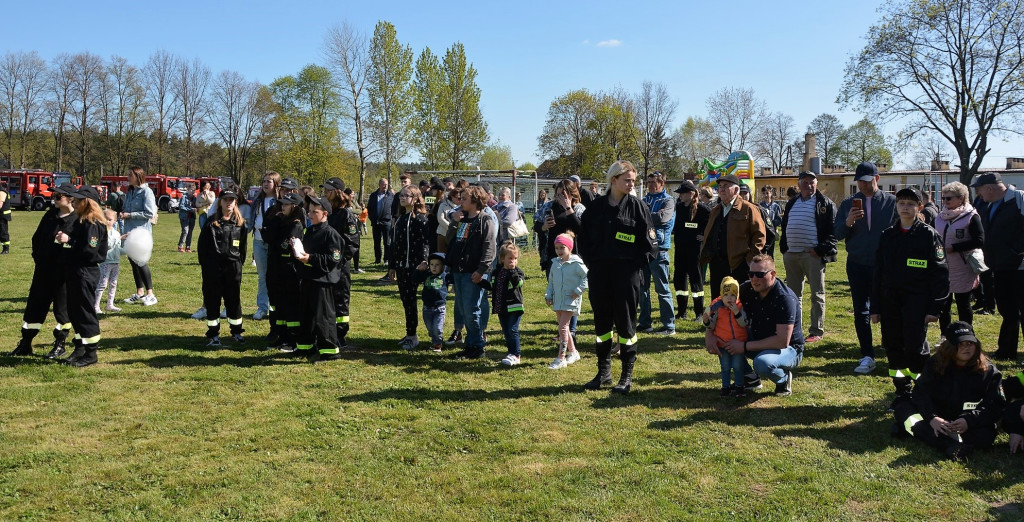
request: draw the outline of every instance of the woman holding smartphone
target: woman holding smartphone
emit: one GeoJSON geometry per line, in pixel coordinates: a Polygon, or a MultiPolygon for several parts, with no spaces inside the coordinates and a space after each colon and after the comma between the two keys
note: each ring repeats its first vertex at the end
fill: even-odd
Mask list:
{"type": "MultiPolygon", "coordinates": [[[[580,197],[576,183],[567,179],[558,182],[555,186],[555,195],[548,209],[542,229],[547,235],[547,244],[542,255],[541,266],[547,277],[553,260],[555,256],[554,247],[554,240],[560,234],[572,231],[575,237],[580,237],[582,230],[581,218],[585,208],[580,202],[580,197]]],[[[578,247],[574,244],[572,254],[578,254],[578,247]]]]}

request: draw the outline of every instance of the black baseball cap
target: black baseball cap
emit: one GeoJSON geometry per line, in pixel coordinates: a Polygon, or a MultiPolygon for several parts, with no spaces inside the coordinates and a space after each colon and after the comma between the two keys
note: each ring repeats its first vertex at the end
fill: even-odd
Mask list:
{"type": "Polygon", "coordinates": [[[1001,174],[994,172],[987,172],[978,175],[970,186],[975,188],[983,185],[994,184],[1002,183],[1001,174]]]}
{"type": "Polygon", "coordinates": [[[63,183],[52,190],[56,193],[67,196],[73,196],[76,192],[76,188],[69,183],[63,183]]]}
{"type": "Polygon", "coordinates": [[[314,204],[320,206],[329,214],[332,212],[332,207],[330,203],[326,197],[306,196],[305,200],[307,203],[314,204]]]}
{"type": "Polygon", "coordinates": [[[340,191],[344,191],[346,187],[344,181],[337,177],[333,177],[329,179],[319,187],[324,188],[328,188],[340,191]]]}
{"type": "Polygon", "coordinates": [[[812,177],[816,179],[817,179],[817,174],[812,171],[801,171],[798,176],[798,180],[807,177],[812,177]]]}
{"type": "Polygon", "coordinates": [[[896,192],[895,196],[897,200],[912,200],[916,201],[920,203],[924,202],[924,197],[922,192],[918,189],[914,187],[906,187],[896,192]]]}
{"type": "Polygon", "coordinates": [[[286,178],[281,181],[281,187],[292,190],[298,190],[299,186],[297,181],[293,178],[286,178]]]}
{"type": "Polygon", "coordinates": [[[90,199],[100,204],[100,200],[98,192],[94,187],[88,185],[84,185],[76,190],[74,193],[70,194],[73,197],[83,199],[90,199]]]}
{"type": "Polygon", "coordinates": [[[302,196],[297,193],[292,192],[283,196],[278,199],[281,203],[296,205],[301,205],[303,202],[302,196]]]}
{"type": "Polygon", "coordinates": [[[685,180],[680,183],[679,187],[674,191],[677,193],[695,192],[698,190],[691,180],[685,180]]]}
{"type": "Polygon", "coordinates": [[[960,321],[949,323],[944,334],[947,340],[955,346],[964,341],[971,341],[975,343],[979,342],[972,327],[969,323],[960,321]]]}
{"type": "Polygon", "coordinates": [[[854,181],[873,181],[878,174],[877,167],[871,162],[861,162],[856,168],[854,181]]]}
{"type": "Polygon", "coordinates": [[[234,191],[230,190],[222,190],[219,196],[219,198],[226,199],[238,199],[237,195],[234,191]]]}

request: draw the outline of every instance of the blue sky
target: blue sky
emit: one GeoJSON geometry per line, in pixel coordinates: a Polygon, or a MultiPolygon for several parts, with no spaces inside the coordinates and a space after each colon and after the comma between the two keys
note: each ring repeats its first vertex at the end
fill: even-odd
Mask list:
{"type": "MultiPolygon", "coordinates": [[[[645,79],[664,83],[678,102],[675,126],[690,116],[705,116],[707,96],[724,87],[749,87],[774,110],[793,116],[801,135],[812,118],[824,112],[837,114],[846,126],[860,119],[858,114],[840,111],[835,103],[848,57],[863,46],[862,36],[878,16],[873,2],[749,1],[715,2],[556,2],[477,2],[335,1],[251,2],[181,0],[174,2],[16,2],[3,8],[9,26],[36,27],[35,36],[15,44],[8,38],[5,51],[36,50],[46,60],[62,52],[88,51],[106,57],[119,54],[140,67],[156,49],[203,60],[215,73],[228,68],[263,83],[300,70],[305,64],[322,62],[322,45],[328,27],[345,20],[370,34],[379,19],[394,23],[400,41],[411,45],[416,56],[427,45],[439,56],[454,42],[461,41],[478,72],[483,111],[493,139],[511,146],[516,162],[539,162],[535,145],[551,100],[573,89],[607,90],[620,85],[633,93],[645,79]]],[[[1019,142],[995,142],[985,166],[1002,167],[1006,156],[1024,155],[1019,142]]]]}

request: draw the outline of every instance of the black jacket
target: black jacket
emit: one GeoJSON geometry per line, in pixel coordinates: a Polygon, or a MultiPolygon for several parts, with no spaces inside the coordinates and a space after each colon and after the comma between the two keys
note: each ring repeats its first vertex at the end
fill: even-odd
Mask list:
{"type": "Polygon", "coordinates": [[[1017,199],[1009,192],[1016,190],[1010,187],[1006,196],[1000,202],[993,215],[989,216],[992,203],[986,203],[983,207],[978,209],[985,232],[985,244],[983,248],[986,263],[991,269],[996,271],[1017,270],[1024,259],[1024,219],[1018,206],[1017,199]]]}
{"type": "Polygon", "coordinates": [[[694,198],[689,206],[677,203],[675,220],[673,230],[676,251],[680,252],[684,249],[692,249],[694,256],[698,255],[702,240],[697,237],[703,235],[711,212],[711,207],[705,203],[697,202],[694,198]],[[696,213],[691,220],[692,207],[695,203],[697,207],[696,213]]]}
{"type": "Polygon", "coordinates": [[[482,275],[488,273],[497,251],[495,223],[482,210],[477,216],[471,220],[464,218],[459,222],[453,220],[450,225],[446,236],[448,248],[446,263],[452,273],[478,273],[482,275]]]}
{"type": "Polygon", "coordinates": [[[105,260],[107,251],[107,228],[105,224],[79,220],[75,218],[72,223],[71,232],[66,232],[69,236],[69,242],[64,245],[65,251],[65,262],[68,269],[91,266],[96,266],[105,260]]]}
{"type": "Polygon", "coordinates": [[[426,215],[422,214],[405,213],[400,215],[394,223],[393,228],[394,232],[390,250],[389,269],[414,269],[422,262],[426,262],[430,251],[430,244],[434,234],[428,234],[426,215]]]}
{"type": "Polygon", "coordinates": [[[46,211],[40,221],[32,237],[32,257],[37,262],[59,262],[62,258],[61,253],[63,249],[62,245],[56,241],[56,234],[60,231],[70,235],[74,224],[78,216],[73,212],[61,218],[57,207],[53,206],[46,211]]]}
{"type": "Polygon", "coordinates": [[[1005,409],[1002,422],[1003,429],[1008,433],[1012,433],[1024,435],[1024,419],[1022,419],[1020,413],[1023,406],[1024,408],[1024,372],[1018,372],[1017,374],[1006,376],[1003,381],[1003,389],[1008,400],[1013,401],[1005,409]]]}
{"type": "Polygon", "coordinates": [[[396,194],[389,189],[386,193],[382,194],[378,190],[370,194],[367,204],[368,217],[372,225],[389,225],[392,221],[392,207],[396,194]],[[377,203],[383,199],[382,206],[378,214],[377,203]]]}
{"type": "MultiPolygon", "coordinates": [[[[814,195],[816,200],[815,207],[815,221],[818,245],[814,247],[815,253],[822,259],[823,263],[836,262],[837,246],[838,241],[834,233],[834,224],[836,213],[836,207],[833,201],[817,190],[814,195]]],[[[783,237],[780,242],[780,253],[786,254],[788,247],[785,232],[792,208],[799,197],[799,195],[786,203],[782,224],[783,237]]]]}
{"type": "Polygon", "coordinates": [[[359,233],[360,228],[358,217],[348,208],[335,208],[328,218],[328,224],[338,232],[342,239],[343,248],[342,249],[343,256],[346,261],[350,260],[358,253],[360,236],[359,233]]]}
{"type": "Polygon", "coordinates": [[[279,211],[265,216],[260,236],[267,245],[269,274],[277,281],[297,281],[300,263],[294,258],[294,251],[292,245],[292,238],[302,239],[305,221],[296,209],[293,216],[289,217],[279,211]]]}
{"type": "Polygon", "coordinates": [[[993,427],[1003,414],[1005,401],[1001,387],[1001,372],[990,362],[984,372],[978,372],[958,367],[951,362],[941,376],[935,368],[936,356],[933,356],[925,366],[915,383],[912,395],[912,401],[925,422],[930,422],[936,415],[949,422],[961,418],[966,419],[969,429],[985,426],[993,427]]]}
{"type": "Polygon", "coordinates": [[[889,290],[905,294],[925,296],[931,300],[927,314],[937,316],[942,302],[948,294],[949,288],[948,270],[942,238],[932,227],[917,219],[907,232],[903,232],[899,223],[883,231],[876,257],[872,291],[870,301],[871,315],[880,313],[884,297],[889,290]]]}
{"type": "Polygon", "coordinates": [[[199,264],[204,268],[209,269],[224,266],[228,263],[236,263],[240,266],[246,259],[248,233],[247,228],[244,224],[238,226],[233,219],[219,219],[212,218],[207,221],[200,234],[197,247],[199,264]]]}
{"type": "Polygon", "coordinates": [[[326,223],[312,225],[306,229],[303,241],[304,250],[309,256],[309,260],[302,265],[301,276],[304,280],[327,284],[334,284],[338,282],[341,276],[340,265],[342,261],[342,240],[340,234],[326,223]]]}
{"type": "Polygon", "coordinates": [[[505,315],[511,312],[524,312],[522,289],[525,281],[525,274],[519,269],[507,270],[501,265],[491,272],[489,278],[482,281],[481,286],[492,292],[492,310],[494,314],[505,315]],[[504,288],[499,292],[496,282],[502,270],[506,272],[504,288]]]}
{"type": "Polygon", "coordinates": [[[591,266],[606,261],[630,263],[636,269],[645,268],[658,253],[658,248],[651,222],[649,207],[633,195],[625,195],[617,206],[611,206],[608,194],[596,198],[586,209],[581,219],[583,233],[579,240],[579,252],[586,265],[591,266]]]}

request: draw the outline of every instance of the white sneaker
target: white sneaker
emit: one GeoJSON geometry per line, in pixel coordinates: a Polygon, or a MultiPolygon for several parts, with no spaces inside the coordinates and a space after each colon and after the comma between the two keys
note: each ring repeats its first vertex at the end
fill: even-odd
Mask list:
{"type": "Polygon", "coordinates": [[[875,361],[872,357],[866,356],[859,361],[859,365],[853,370],[859,374],[866,374],[871,373],[876,367],[875,361]]]}
{"type": "Polygon", "coordinates": [[[109,302],[106,306],[106,311],[111,312],[120,312],[123,310],[112,303],[114,302],[109,302]]]}
{"type": "Polygon", "coordinates": [[[103,314],[104,312],[100,307],[96,307],[95,309],[95,313],[98,314],[103,314]]]}
{"type": "Polygon", "coordinates": [[[157,304],[158,300],[155,296],[156,295],[148,294],[142,298],[141,303],[145,306],[151,306],[157,304]]]}
{"type": "Polygon", "coordinates": [[[191,318],[197,320],[206,320],[206,309],[204,305],[198,309],[195,313],[191,315],[191,318]]]}
{"type": "Polygon", "coordinates": [[[568,366],[580,360],[581,358],[580,354],[576,349],[567,355],[566,362],[568,366]]]}
{"type": "Polygon", "coordinates": [[[567,363],[566,359],[561,359],[556,357],[553,361],[547,368],[554,370],[563,369],[567,367],[567,363]]]}
{"type": "Polygon", "coordinates": [[[507,354],[506,357],[501,360],[501,364],[508,366],[512,366],[519,365],[521,361],[520,357],[511,354],[507,354]]]}
{"type": "Polygon", "coordinates": [[[144,298],[141,296],[137,294],[133,294],[128,298],[124,299],[124,303],[131,304],[141,304],[144,298]]]}

